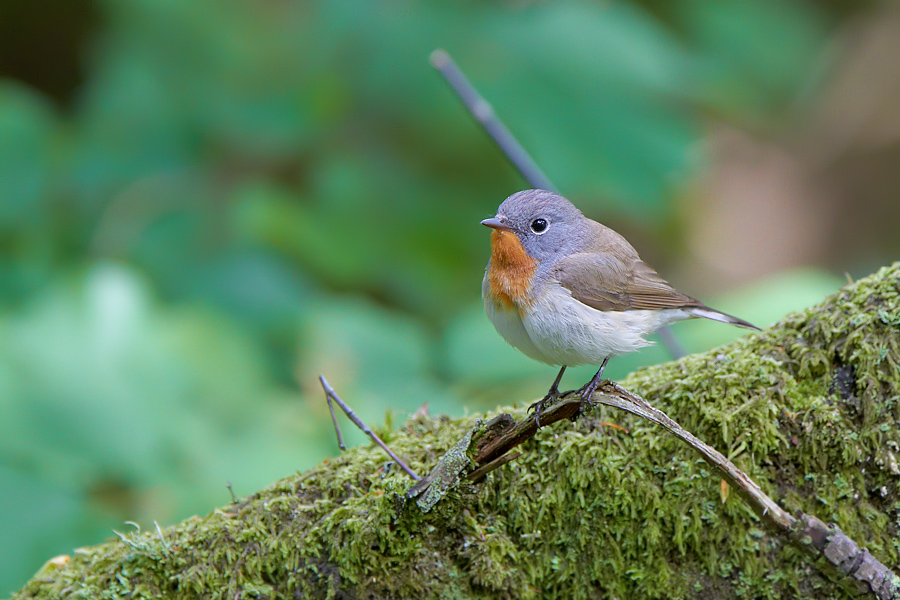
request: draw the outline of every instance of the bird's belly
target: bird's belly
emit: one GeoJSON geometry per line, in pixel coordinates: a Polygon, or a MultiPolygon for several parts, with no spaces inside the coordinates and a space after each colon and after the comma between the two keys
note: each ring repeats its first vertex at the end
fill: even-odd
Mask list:
{"type": "Polygon", "coordinates": [[[689,317],[683,309],[612,311],[599,311],[573,299],[569,292],[558,286],[546,286],[551,289],[540,296],[528,310],[522,313],[522,323],[529,337],[540,353],[551,359],[552,363],[571,366],[587,364],[598,365],[607,357],[629,353],[651,344],[643,338],[663,325],[689,317]]]}
{"type": "Polygon", "coordinates": [[[544,355],[534,344],[524,326],[518,308],[505,306],[485,297],[485,312],[497,331],[504,339],[508,343],[519,350],[532,359],[548,364],[554,364],[561,365],[562,363],[556,362],[544,355]]]}

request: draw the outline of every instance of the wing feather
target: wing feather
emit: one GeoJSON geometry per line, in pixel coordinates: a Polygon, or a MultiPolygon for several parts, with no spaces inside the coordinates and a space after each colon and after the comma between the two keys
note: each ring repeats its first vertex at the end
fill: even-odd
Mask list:
{"type": "Polygon", "coordinates": [[[610,311],[687,308],[704,306],[699,301],[677,291],[654,270],[634,255],[620,259],[610,254],[592,253],[577,253],[561,261],[555,271],[560,284],[571,292],[573,298],[597,310],[610,311]]]}

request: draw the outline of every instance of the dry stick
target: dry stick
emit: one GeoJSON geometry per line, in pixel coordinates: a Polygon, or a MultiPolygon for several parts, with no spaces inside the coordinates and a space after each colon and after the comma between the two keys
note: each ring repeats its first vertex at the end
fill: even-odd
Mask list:
{"type": "MultiPolygon", "coordinates": [[[[592,397],[593,401],[629,412],[660,425],[698,451],[701,455],[742,497],[765,523],[816,558],[823,558],[845,576],[854,580],[858,593],[869,593],[882,600],[900,600],[900,578],[847,536],[835,524],[827,525],[814,516],[801,513],[796,518],[787,513],[744,473],[720,453],[697,438],[664,413],[650,405],[641,397],[612,382],[606,382],[592,397]]],[[[474,459],[481,466],[467,475],[470,481],[477,482],[490,472],[518,457],[519,453],[506,454],[513,448],[534,436],[538,430],[538,424],[530,417],[517,423],[507,414],[493,419],[494,424],[477,444],[474,459]]],[[[335,401],[349,418],[415,480],[421,480],[340,398],[321,374],[319,378],[329,404],[335,401]]],[[[580,396],[572,392],[540,415],[540,427],[577,416],[583,407],[580,396]]]]}
{"type": "MultiPolygon", "coordinates": [[[[342,436],[333,407],[332,396],[328,394],[328,389],[325,389],[326,399],[333,425],[337,438],[338,447],[343,451],[347,449],[343,441],[342,436]]],[[[324,387],[326,384],[324,376],[320,375],[320,382],[324,387]]]]}
{"type": "MultiPolygon", "coordinates": [[[[336,393],[333,389],[327,382],[324,375],[319,375],[319,381],[325,393],[330,408],[332,400],[337,403],[350,420],[362,431],[367,435],[389,455],[393,461],[397,463],[411,478],[418,481],[421,478],[385,444],[355,413],[336,393]]],[[[333,421],[337,434],[340,447],[344,449],[339,429],[332,409],[332,415],[333,421]]]]}
{"type": "MultiPolygon", "coordinates": [[[[452,58],[445,50],[437,49],[431,53],[430,62],[443,76],[473,117],[483,128],[529,184],[534,188],[557,192],[558,190],[500,119],[492,107],[478,92],[452,58]]],[[[684,347],[667,326],[656,330],[665,348],[675,360],[688,354],[684,347]]]]}
{"type": "Polygon", "coordinates": [[[489,473],[498,468],[519,457],[522,453],[516,452],[504,455],[490,462],[479,467],[468,474],[467,477],[472,483],[478,483],[489,473]]]}
{"type": "MultiPolygon", "coordinates": [[[[661,411],[651,406],[642,398],[611,382],[599,389],[591,399],[596,402],[632,413],[662,426],[699,452],[707,462],[735,489],[765,523],[816,558],[823,558],[845,576],[854,580],[859,593],[869,593],[882,600],[900,600],[900,578],[844,534],[836,525],[827,525],[812,515],[801,514],[796,519],[764,493],[758,485],[719,452],[698,439],[661,411]]],[[[511,449],[534,436],[538,430],[533,418],[528,417],[517,423],[512,423],[482,440],[477,449],[474,460],[480,465],[495,465],[511,449]]],[[[541,427],[560,420],[574,417],[581,410],[581,399],[576,393],[562,398],[541,415],[541,427]]]]}

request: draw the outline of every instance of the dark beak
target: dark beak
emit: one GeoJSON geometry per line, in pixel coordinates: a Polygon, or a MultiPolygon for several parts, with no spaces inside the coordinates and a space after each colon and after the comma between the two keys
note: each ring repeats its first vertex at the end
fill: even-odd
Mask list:
{"type": "Polygon", "coordinates": [[[503,222],[500,218],[496,217],[492,217],[481,221],[481,224],[496,230],[509,231],[513,231],[512,227],[509,226],[503,222]]]}

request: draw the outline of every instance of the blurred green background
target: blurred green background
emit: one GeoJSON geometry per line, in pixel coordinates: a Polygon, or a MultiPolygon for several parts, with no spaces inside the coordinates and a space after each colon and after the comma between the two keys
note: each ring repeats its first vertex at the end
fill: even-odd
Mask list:
{"type": "MultiPolygon", "coordinates": [[[[457,414],[538,398],[556,373],[507,347],[481,313],[480,283],[488,252],[488,232],[478,224],[508,195],[527,186],[470,118],[427,60],[432,49],[446,47],[559,188],[588,214],[627,235],[648,262],[684,291],[763,326],[898,257],[900,129],[900,12],[890,3],[665,0],[636,2],[427,2],[172,0],[3,0],[0,4],[0,550],[0,596],[16,590],[47,558],[107,539],[127,521],[165,525],[229,502],[226,481],[242,496],[338,452],[317,377],[321,372],[370,424],[398,423],[427,400],[430,412],[457,414]]],[[[690,322],[673,328],[690,351],[707,349],[743,333],[714,323],[690,322]]],[[[611,362],[613,377],[667,358],[659,346],[611,362]]],[[[574,388],[591,374],[585,367],[565,379],[574,388]]]]}

